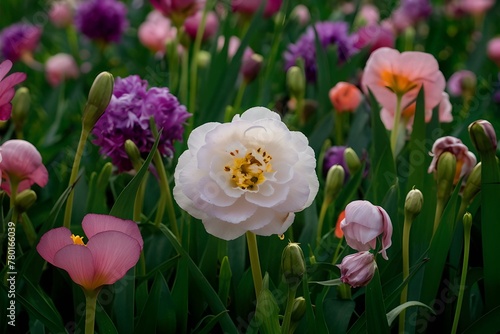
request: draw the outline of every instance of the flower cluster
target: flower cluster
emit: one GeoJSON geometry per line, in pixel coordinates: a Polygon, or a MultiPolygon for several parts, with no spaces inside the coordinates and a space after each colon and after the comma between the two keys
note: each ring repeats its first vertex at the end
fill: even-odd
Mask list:
{"type": "Polygon", "coordinates": [[[16,62],[27,53],[31,53],[38,45],[40,37],[42,33],[42,28],[23,23],[17,23],[6,28],[0,32],[0,43],[1,53],[4,58],[16,62]]]}
{"type": "Polygon", "coordinates": [[[127,10],[126,6],[121,2],[114,0],[91,0],[86,2],[81,3],[78,7],[75,14],[75,24],[80,32],[91,39],[100,40],[104,42],[119,42],[124,31],[128,26],[128,22],[126,18],[127,10]]]}
{"type": "Polygon", "coordinates": [[[155,140],[149,126],[150,118],[153,117],[158,129],[163,129],[158,149],[163,156],[173,156],[173,142],[177,140],[181,141],[184,130],[184,123],[190,115],[184,106],[180,104],[176,97],[169,92],[168,88],[153,87],[148,90],[148,82],[137,76],[130,76],[125,78],[117,78],[114,86],[113,95],[108,107],[93,129],[94,139],[93,143],[100,147],[101,154],[110,157],[113,163],[121,171],[127,171],[132,169],[132,165],[125,151],[124,144],[127,139],[132,140],[142,153],[146,154],[150,151],[155,140]]]}

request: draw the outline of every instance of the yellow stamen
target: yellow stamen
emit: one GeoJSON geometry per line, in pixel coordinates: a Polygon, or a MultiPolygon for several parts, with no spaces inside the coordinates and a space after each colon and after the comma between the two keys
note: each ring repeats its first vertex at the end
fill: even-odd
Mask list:
{"type": "Polygon", "coordinates": [[[380,78],[381,76],[381,84],[389,89],[398,95],[403,95],[410,91],[418,86],[418,83],[412,81],[404,75],[394,73],[391,69],[386,69],[381,72],[380,78]]]}
{"type": "Polygon", "coordinates": [[[229,153],[233,159],[233,164],[224,166],[224,171],[231,173],[231,180],[235,186],[245,190],[256,190],[255,186],[263,183],[266,179],[264,175],[265,172],[272,172],[272,166],[270,162],[272,158],[265,150],[264,152],[260,146],[257,150],[253,150],[240,157],[238,149],[229,153]]]}
{"type": "Polygon", "coordinates": [[[86,246],[84,242],[83,241],[83,237],[81,237],[77,235],[72,234],[71,236],[71,240],[72,239],[74,244],[78,245],[82,245],[86,246]]]}

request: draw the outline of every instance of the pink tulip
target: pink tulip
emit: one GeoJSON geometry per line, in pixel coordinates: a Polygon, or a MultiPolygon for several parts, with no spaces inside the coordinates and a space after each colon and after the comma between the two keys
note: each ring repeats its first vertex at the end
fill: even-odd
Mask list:
{"type": "Polygon", "coordinates": [[[62,28],[67,27],[71,25],[73,21],[73,9],[70,3],[67,1],[60,1],[52,2],[49,12],[49,18],[52,23],[57,27],[62,28]]]}
{"type": "Polygon", "coordinates": [[[112,216],[96,214],[87,214],[82,221],[82,227],[88,239],[88,243],[84,244],[83,237],[73,235],[69,229],[62,227],[53,229],[44,234],[36,248],[41,257],[53,265],[67,271],[73,281],[81,286],[88,292],[98,290],[101,286],[112,284],[123,277],[129,269],[137,264],[143,245],[143,240],[136,222],[128,220],[123,220],[112,216]]]}
{"type": "Polygon", "coordinates": [[[164,54],[167,43],[175,40],[177,34],[177,30],[171,23],[170,19],[166,18],[158,11],[152,11],[147,17],[145,22],[140,25],[138,31],[139,42],[152,51],[164,54]]]}
{"type": "Polygon", "coordinates": [[[150,2],[153,6],[153,7],[164,15],[171,18],[175,22],[180,25],[183,23],[184,19],[192,15],[201,9],[204,1],[200,0],[150,0],[150,2]]]}
{"type": "Polygon", "coordinates": [[[386,250],[390,247],[392,243],[391,239],[393,230],[391,220],[387,213],[382,207],[374,205],[367,201],[358,200],[350,203],[346,206],[345,213],[345,217],[341,223],[341,228],[344,234],[347,244],[352,248],[359,251],[367,251],[371,249],[375,249],[377,244],[377,240],[380,236],[382,248],[378,253],[382,253],[382,257],[387,260],[386,250]]]}
{"type": "Polygon", "coordinates": [[[344,82],[338,82],[334,87],[330,89],[329,93],[329,97],[332,104],[337,112],[354,112],[358,107],[361,102],[363,97],[361,91],[354,85],[350,83],[344,82]]]}
{"type": "Polygon", "coordinates": [[[240,69],[240,73],[242,74],[243,78],[247,83],[252,82],[256,78],[260,71],[262,66],[263,61],[263,57],[258,54],[251,52],[245,52],[243,57],[242,62],[240,69]]]}
{"type": "Polygon", "coordinates": [[[460,139],[450,136],[446,136],[436,140],[433,145],[431,155],[433,159],[428,169],[428,173],[436,172],[437,164],[442,153],[449,152],[453,154],[456,158],[456,171],[454,181],[455,185],[461,177],[469,175],[477,161],[475,155],[469,151],[467,146],[464,145],[460,139]]]}
{"type": "Polygon", "coordinates": [[[363,4],[358,14],[360,20],[361,19],[365,25],[368,25],[377,24],[380,18],[380,16],[379,11],[377,7],[371,4],[363,4]]]}
{"type": "Polygon", "coordinates": [[[231,2],[233,11],[238,12],[244,14],[251,15],[255,13],[259,8],[259,7],[263,1],[266,1],[264,12],[264,17],[269,17],[278,12],[282,4],[282,0],[232,0],[231,2]]]}
{"type": "Polygon", "coordinates": [[[488,57],[500,67],[500,37],[495,37],[488,42],[487,49],[487,53],[488,57]]]}
{"type": "MultiPolygon", "coordinates": [[[[187,18],[184,23],[184,27],[187,34],[194,40],[196,37],[199,25],[201,24],[203,13],[202,11],[198,11],[197,13],[187,18]]],[[[219,25],[217,15],[211,11],[207,13],[205,29],[204,30],[202,40],[204,41],[214,36],[217,32],[219,25]]]]}
{"type": "Polygon", "coordinates": [[[376,50],[371,54],[365,67],[362,79],[362,86],[366,94],[370,89],[382,107],[388,110],[396,110],[397,95],[401,97],[401,102],[402,110],[414,102],[421,87],[423,86],[425,95],[425,110],[432,110],[442,100],[442,96],[445,86],[445,79],[439,68],[437,61],[432,55],[421,52],[405,52],[401,53],[396,50],[384,47],[376,50]]]}
{"type": "Polygon", "coordinates": [[[393,48],[395,41],[394,32],[390,28],[382,26],[376,24],[372,24],[360,28],[354,35],[354,45],[357,49],[361,49],[365,47],[369,46],[370,53],[380,48],[385,47],[393,48]]]}
{"type": "Polygon", "coordinates": [[[70,78],[74,79],[78,78],[79,74],[79,69],[77,63],[71,55],[63,53],[59,53],[51,57],[46,61],[45,68],[46,78],[50,85],[55,86],[59,85],[63,81],[70,78]]]}
{"type": "Polygon", "coordinates": [[[42,187],[46,185],[48,181],[48,171],[42,163],[42,157],[36,148],[29,142],[22,140],[15,139],[6,141],[0,148],[1,159],[0,162],[0,170],[2,181],[1,188],[10,195],[13,185],[18,186],[17,191],[18,192],[28,189],[35,183],[42,187]]]}
{"type": "Polygon", "coordinates": [[[341,281],[349,285],[354,288],[362,286],[366,286],[372,279],[374,275],[377,266],[375,260],[374,255],[368,251],[365,251],[345,256],[342,261],[340,265],[336,265],[340,268],[341,274],[341,281]]]}
{"type": "Polygon", "coordinates": [[[11,101],[15,94],[14,86],[22,82],[26,79],[26,74],[18,72],[10,74],[9,76],[5,77],[12,67],[12,63],[10,60],[6,60],[0,63],[0,120],[4,121],[10,118],[12,108],[11,101]]]}

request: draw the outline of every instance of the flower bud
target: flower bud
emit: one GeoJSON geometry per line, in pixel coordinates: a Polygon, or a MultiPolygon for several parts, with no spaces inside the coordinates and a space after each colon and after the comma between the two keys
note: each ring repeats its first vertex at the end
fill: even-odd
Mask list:
{"type": "Polygon", "coordinates": [[[360,90],[354,85],[350,83],[344,82],[338,82],[334,87],[330,89],[329,93],[329,97],[332,104],[337,112],[354,112],[358,107],[362,100],[363,96],[360,90]]]}
{"type": "Polygon", "coordinates": [[[15,95],[12,101],[12,115],[11,117],[17,131],[18,130],[22,129],[25,123],[30,107],[30,96],[28,88],[22,87],[17,90],[15,95]]]}
{"type": "Polygon", "coordinates": [[[473,169],[470,174],[467,180],[463,189],[462,196],[465,203],[470,204],[473,199],[477,193],[481,190],[481,162],[479,162],[473,169]]]}
{"type": "Polygon", "coordinates": [[[306,302],[304,297],[296,297],[293,303],[291,318],[292,322],[299,322],[302,318],[304,315],[306,311],[306,302]]]}
{"type": "Polygon", "coordinates": [[[500,37],[496,37],[491,39],[488,43],[487,48],[487,54],[489,58],[499,66],[500,66],[500,37]]]}
{"type": "Polygon", "coordinates": [[[255,53],[251,54],[250,53],[246,53],[243,58],[241,68],[240,70],[243,76],[244,80],[248,83],[253,81],[257,76],[262,66],[263,61],[263,57],[260,55],[255,53]]]}
{"type": "Polygon", "coordinates": [[[106,109],[112,97],[114,84],[114,77],[108,72],[102,72],[96,77],[90,90],[83,114],[83,126],[87,131],[91,130],[102,115],[106,109]]]}
{"type": "Polygon", "coordinates": [[[374,255],[368,251],[364,251],[353,254],[344,257],[340,265],[336,265],[340,268],[341,276],[340,278],[342,282],[348,284],[354,288],[368,285],[374,275],[377,266],[375,260],[374,255]]]}
{"type": "Polygon", "coordinates": [[[471,139],[474,145],[479,152],[483,153],[487,152],[496,151],[497,145],[497,141],[495,131],[491,123],[485,120],[479,120],[470,124],[468,128],[471,139]]]}
{"type": "Polygon", "coordinates": [[[132,140],[128,139],[125,141],[124,148],[125,146],[125,151],[130,159],[135,170],[138,171],[141,167],[143,163],[143,160],[141,156],[140,152],[138,148],[132,140]]]}
{"type": "Polygon", "coordinates": [[[420,213],[422,209],[423,203],[423,196],[420,190],[416,189],[411,189],[408,193],[406,197],[404,209],[405,209],[405,215],[411,216],[414,217],[420,213]]]}
{"type": "Polygon", "coordinates": [[[198,67],[203,68],[207,68],[211,61],[211,54],[207,51],[204,50],[200,50],[197,55],[197,63],[198,67]]]}
{"type": "Polygon", "coordinates": [[[358,156],[354,150],[349,147],[345,149],[344,154],[344,159],[350,174],[355,174],[361,167],[361,162],[358,156]]]}
{"type": "Polygon", "coordinates": [[[292,289],[296,289],[301,282],[306,270],[305,266],[305,262],[303,253],[298,243],[289,243],[285,248],[282,255],[282,261],[281,266],[283,274],[283,279],[286,284],[292,289]]]}
{"type": "Polygon", "coordinates": [[[467,232],[470,233],[470,231],[472,224],[472,217],[471,213],[467,212],[466,212],[463,217],[464,232],[467,233],[467,232]]]}
{"type": "Polygon", "coordinates": [[[445,152],[441,154],[437,163],[437,186],[438,198],[447,198],[449,195],[453,186],[456,172],[456,158],[451,152],[445,152]]]}
{"type": "Polygon", "coordinates": [[[290,92],[291,96],[298,98],[302,98],[305,94],[305,77],[303,71],[297,66],[292,66],[287,72],[286,78],[287,86],[290,92]]]}
{"type": "Polygon", "coordinates": [[[326,180],[325,195],[325,200],[330,202],[336,199],[342,188],[344,183],[345,173],[343,167],[340,165],[334,165],[329,169],[326,180]]]}
{"type": "Polygon", "coordinates": [[[17,195],[15,199],[15,206],[19,213],[20,212],[25,212],[35,203],[37,199],[37,195],[34,191],[30,189],[26,189],[18,194],[17,195]]]}
{"type": "Polygon", "coordinates": [[[309,10],[305,5],[301,4],[295,6],[290,15],[291,19],[296,20],[299,24],[301,26],[305,26],[309,23],[310,19],[311,19],[309,10]]]}

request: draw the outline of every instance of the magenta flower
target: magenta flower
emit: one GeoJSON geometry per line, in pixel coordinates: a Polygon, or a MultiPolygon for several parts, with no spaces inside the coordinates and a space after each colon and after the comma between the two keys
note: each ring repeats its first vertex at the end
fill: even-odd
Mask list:
{"type": "Polygon", "coordinates": [[[436,172],[438,160],[442,153],[449,152],[453,154],[456,158],[456,171],[454,181],[455,185],[461,177],[466,176],[470,173],[477,162],[477,160],[474,154],[468,150],[468,147],[464,145],[460,139],[450,136],[446,136],[436,140],[433,145],[431,155],[433,159],[428,169],[428,173],[436,172]]]}
{"type": "Polygon", "coordinates": [[[42,187],[46,185],[48,181],[48,173],[46,167],[43,165],[41,156],[37,149],[29,142],[22,140],[15,139],[6,141],[0,148],[0,172],[2,179],[1,188],[10,195],[13,187],[17,187],[17,193],[29,188],[35,183],[42,187]]]}
{"type": "MultiPolygon", "coordinates": [[[[233,11],[241,13],[248,15],[252,15],[258,10],[264,0],[231,0],[233,11]]],[[[264,16],[269,17],[278,12],[282,4],[282,0],[265,0],[266,2],[264,10],[264,16]]]]}
{"type": "Polygon", "coordinates": [[[106,42],[117,42],[120,40],[123,33],[128,26],[128,22],[126,17],[127,9],[123,3],[115,0],[91,0],[82,3],[77,7],[75,15],[75,24],[79,31],[90,39],[99,40],[106,42]]]}
{"type": "Polygon", "coordinates": [[[96,214],[87,214],[82,221],[82,227],[88,239],[86,245],[82,237],[72,234],[70,230],[64,227],[56,228],[49,231],[42,236],[36,248],[43,259],[55,266],[67,271],[73,281],[81,286],[87,291],[93,291],[98,289],[102,286],[112,284],[123,277],[129,269],[137,264],[143,245],[143,240],[136,222],[128,220],[123,220],[112,216],[96,214]]]}
{"type": "Polygon", "coordinates": [[[340,265],[336,266],[340,268],[341,274],[340,278],[342,282],[348,284],[354,288],[362,286],[366,286],[372,279],[374,275],[376,268],[376,262],[373,254],[368,251],[365,251],[345,256],[342,261],[340,265]]]}
{"type": "Polygon", "coordinates": [[[26,79],[26,74],[18,72],[10,74],[9,76],[5,77],[12,67],[12,62],[9,60],[4,60],[0,65],[0,120],[4,121],[10,118],[12,108],[11,101],[15,94],[14,86],[22,82],[26,79]]]}
{"type": "Polygon", "coordinates": [[[0,49],[4,58],[15,62],[21,58],[26,54],[31,54],[38,45],[42,30],[41,28],[29,24],[21,23],[16,23],[6,28],[0,32],[0,49]]]}
{"type": "Polygon", "coordinates": [[[171,18],[178,25],[182,24],[185,19],[186,18],[192,15],[201,9],[204,1],[200,0],[150,0],[150,2],[153,6],[153,7],[164,15],[171,18]]]}
{"type": "MultiPolygon", "coordinates": [[[[198,31],[198,27],[200,26],[202,20],[203,12],[199,11],[193,15],[187,18],[184,22],[184,27],[187,34],[194,40],[196,37],[198,31]]],[[[202,39],[204,41],[214,36],[217,32],[219,26],[219,22],[216,14],[212,11],[207,13],[205,29],[204,28],[202,39]]]]}
{"type": "Polygon", "coordinates": [[[367,251],[371,249],[375,249],[377,244],[377,240],[380,236],[380,241],[382,248],[378,253],[382,253],[382,257],[387,260],[386,250],[390,247],[392,243],[391,239],[393,230],[391,220],[387,213],[382,207],[374,205],[367,201],[358,200],[350,203],[346,206],[344,219],[341,223],[341,228],[344,234],[347,244],[352,248],[359,251],[367,251]]]}
{"type": "Polygon", "coordinates": [[[393,31],[386,27],[374,23],[374,24],[369,25],[361,27],[354,35],[354,48],[361,49],[365,47],[369,47],[370,53],[380,48],[385,47],[394,48],[395,41],[395,37],[393,31]]]}

